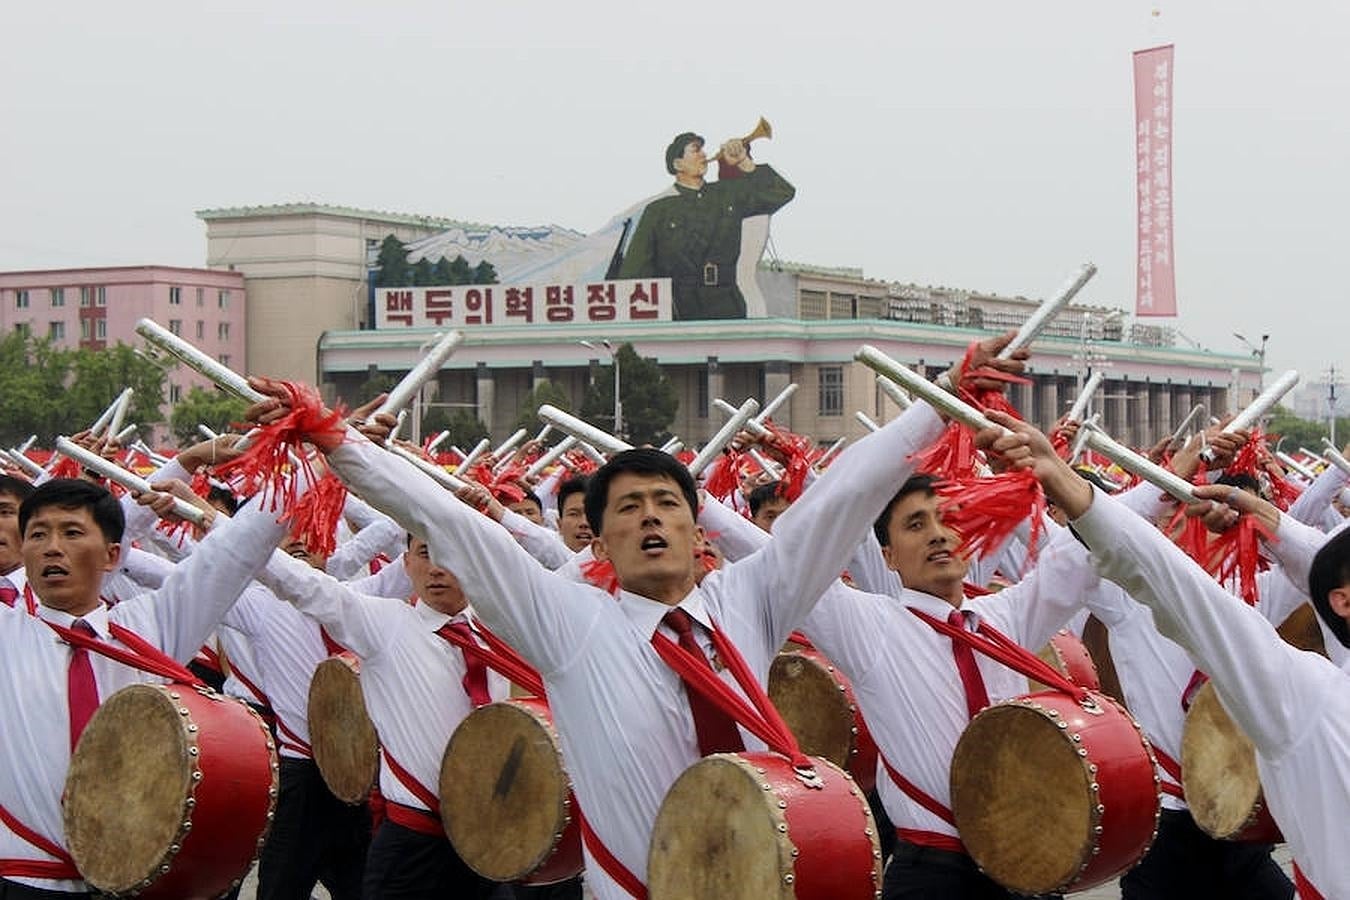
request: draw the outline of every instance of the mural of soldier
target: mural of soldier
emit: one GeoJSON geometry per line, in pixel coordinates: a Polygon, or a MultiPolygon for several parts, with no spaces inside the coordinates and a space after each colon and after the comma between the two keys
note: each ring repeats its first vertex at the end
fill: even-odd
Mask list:
{"type": "Polygon", "coordinates": [[[689,131],[676,136],[664,153],[667,171],[676,177],[672,193],[653,199],[644,209],[618,269],[618,278],[668,277],[672,279],[674,319],[746,318],[746,299],[737,283],[738,265],[747,262],[753,271],[764,241],[748,242],[758,248],[753,259],[742,260],[743,220],[773,213],[792,199],[796,189],[769,166],[756,163],[750,158],[746,141],[737,138],[723,143],[718,154],[722,165],[718,182],[704,181],[709,162],[702,137],[689,131]]]}

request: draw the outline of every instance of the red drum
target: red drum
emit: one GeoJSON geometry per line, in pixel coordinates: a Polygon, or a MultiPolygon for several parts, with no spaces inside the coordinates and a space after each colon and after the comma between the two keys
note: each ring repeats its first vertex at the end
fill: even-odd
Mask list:
{"type": "Polygon", "coordinates": [[[1092,693],[1087,707],[1065,693],[1051,691],[1034,694],[990,706],[973,718],[954,750],[950,776],[952,809],[962,842],[981,869],[1005,888],[1021,894],[1068,893],[1101,884],[1130,869],[1146,853],[1156,833],[1160,804],[1152,749],[1139,726],[1124,708],[1104,695],[1092,693]]]}
{"type": "Polygon", "coordinates": [[[876,828],[865,797],[857,784],[833,763],[816,757],[814,778],[799,776],[788,759],[774,753],[748,753],[709,755],[685,771],[668,791],[653,827],[647,875],[650,900],[872,900],[880,894],[882,863],[876,828]]]}
{"type": "Polygon", "coordinates": [[[1252,743],[1223,708],[1212,683],[1206,683],[1194,696],[1187,714],[1182,738],[1181,761],[1185,800],[1197,825],[1216,839],[1278,844],[1285,839],[1265,803],[1252,743]]]}
{"type": "Polygon", "coordinates": [[[126,686],[103,703],[89,722],[72,757],[65,786],[64,825],[71,855],[86,881],[101,892],[162,900],[179,900],[217,897],[238,885],[256,859],[272,819],[277,793],[277,760],[272,739],[262,719],[239,700],[181,685],[141,685],[126,686]]]}
{"type": "Polygon", "coordinates": [[[850,681],[818,649],[797,647],[793,649],[779,653],[771,666],[767,687],[769,697],[796,738],[802,751],[810,755],[822,757],[848,771],[865,793],[874,787],[879,753],[858,706],[850,681]]]}
{"type": "Polygon", "coordinates": [[[576,803],[562,757],[560,743],[546,700],[536,698],[516,698],[479,707],[461,722],[446,747],[439,780],[442,816],[447,835],[464,861],[479,874],[491,880],[543,885],[577,876],[583,867],[579,827],[572,813],[576,803]]]}
{"type": "MultiPolygon", "coordinates": [[[[1052,636],[1046,646],[1036,654],[1075,684],[1089,690],[1100,692],[1102,687],[1097,668],[1091,655],[1084,642],[1071,632],[1061,629],[1052,636]]],[[[1046,686],[1031,680],[1031,692],[1045,690],[1046,686]]]]}

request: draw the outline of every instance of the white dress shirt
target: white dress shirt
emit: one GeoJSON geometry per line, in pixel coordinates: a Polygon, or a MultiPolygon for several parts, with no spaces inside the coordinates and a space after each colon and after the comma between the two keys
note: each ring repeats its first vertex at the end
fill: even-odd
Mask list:
{"type": "MultiPolygon", "coordinates": [[[[0,616],[0,718],[0,751],[7,764],[0,768],[0,801],[22,824],[64,847],[65,843],[60,800],[70,759],[69,710],[67,691],[70,650],[41,619],[69,626],[75,617],[39,605],[39,618],[25,615],[0,616]]],[[[84,618],[102,639],[109,640],[108,621],[125,626],[181,663],[190,661],[212,630],[277,544],[285,529],[275,523],[276,513],[253,512],[218,527],[188,562],[177,567],[158,590],[127,600],[110,611],[102,605],[84,618]]],[[[101,699],[106,699],[125,685],[163,680],[90,651],[89,655],[101,699]]],[[[0,825],[0,858],[44,860],[51,858],[0,825]]],[[[74,892],[87,890],[83,882],[22,878],[10,879],[48,890],[74,892]]]]}
{"type": "Polygon", "coordinates": [[[546,568],[556,571],[575,555],[563,541],[561,536],[557,531],[537,524],[520,514],[508,509],[501,518],[500,523],[522,547],[546,568]]]}
{"type": "MultiPolygon", "coordinates": [[[[321,625],[339,642],[361,658],[360,686],[382,746],[431,793],[439,795],[439,776],[443,755],[453,731],[474,708],[462,685],[467,671],[463,650],[435,633],[449,622],[466,622],[475,627],[470,611],[451,617],[422,602],[412,606],[403,600],[362,594],[299,561],[277,553],[260,578],[275,593],[321,625]]],[[[388,800],[420,809],[427,808],[391,771],[381,756],[380,791],[388,800]]],[[[489,668],[488,689],[494,701],[509,697],[509,680],[489,668]]]]}
{"type": "MultiPolygon", "coordinates": [[[[638,879],[645,877],[651,828],[668,787],[699,755],[688,699],[679,676],[663,662],[649,641],[667,606],[621,591],[619,602],[600,590],[566,580],[542,568],[501,529],[441,489],[417,469],[349,431],[348,440],[329,454],[330,466],[357,491],[429,543],[433,560],[454,572],[486,624],[528,659],[543,675],[577,797],[600,840],[638,879]]],[[[911,455],[935,440],[943,428],[940,419],[924,403],[916,406],[855,446],[849,466],[835,466],[776,522],[773,540],[762,550],[707,577],[679,605],[705,625],[714,618],[762,684],[777,650],[825,591],[893,491],[912,471],[911,455]]],[[[587,880],[601,900],[619,900],[627,895],[591,860],[587,880]]]]}
{"type": "Polygon", "coordinates": [[[1224,590],[1153,527],[1098,493],[1089,508],[1073,525],[1090,547],[1101,574],[1122,586],[1133,597],[1152,608],[1159,631],[1187,649],[1195,666],[1209,674],[1224,706],[1255,745],[1258,767],[1267,801],[1302,870],[1317,889],[1327,898],[1350,897],[1350,857],[1343,845],[1350,800],[1350,675],[1316,654],[1297,650],[1284,642],[1261,614],[1224,590]]]}

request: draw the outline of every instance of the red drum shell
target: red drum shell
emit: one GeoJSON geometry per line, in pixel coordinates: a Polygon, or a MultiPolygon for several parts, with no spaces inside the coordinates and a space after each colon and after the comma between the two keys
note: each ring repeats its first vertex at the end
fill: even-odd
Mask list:
{"type": "Polygon", "coordinates": [[[102,892],[160,900],[217,897],[239,884],[256,859],[275,812],[278,768],[274,744],[263,720],[241,701],[181,685],[139,685],[128,686],[109,697],[93,715],[72,757],[66,783],[63,814],[70,852],[87,882],[102,892]]]}
{"type": "Polygon", "coordinates": [[[1084,890],[1126,872],[1146,853],[1154,838],[1161,808],[1153,751],[1140,727],[1123,707],[1104,695],[1092,693],[1094,713],[1063,692],[1050,691],[1033,694],[987,707],[973,719],[954,750],[951,771],[952,808],[963,844],[983,871],[1007,889],[1026,895],[1084,890]]]}
{"type": "MultiPolygon", "coordinates": [[[[1060,630],[1053,635],[1045,647],[1037,654],[1077,686],[1101,693],[1102,687],[1098,670],[1091,654],[1082,640],[1068,630],[1060,630]]],[[[1046,687],[1032,680],[1032,692],[1046,689],[1046,687]]]]}
{"type": "Polygon", "coordinates": [[[711,754],[687,769],[668,791],[653,827],[647,875],[650,900],[871,900],[880,894],[882,862],[875,824],[863,792],[842,770],[825,759],[813,758],[818,787],[805,784],[786,758],[769,752],[711,754]]]}
{"type": "Polygon", "coordinates": [[[542,698],[522,697],[481,706],[462,721],[446,747],[439,780],[442,815],[446,833],[465,863],[488,879],[534,885],[550,884],[576,876],[584,868],[579,826],[573,812],[576,802],[563,760],[560,743],[547,702],[542,698]]]}
{"type": "Polygon", "coordinates": [[[796,738],[803,752],[823,757],[847,770],[865,793],[875,786],[878,761],[878,750],[867,726],[850,681],[825,655],[815,648],[797,648],[780,653],[771,666],[767,688],[768,695],[796,738]]]}

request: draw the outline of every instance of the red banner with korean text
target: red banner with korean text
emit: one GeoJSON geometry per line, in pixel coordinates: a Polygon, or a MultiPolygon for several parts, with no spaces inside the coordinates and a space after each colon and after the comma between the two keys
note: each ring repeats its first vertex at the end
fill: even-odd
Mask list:
{"type": "Polygon", "coordinates": [[[1176,316],[1173,231],[1172,146],[1173,44],[1134,52],[1134,73],[1136,115],[1137,193],[1137,220],[1138,232],[1136,278],[1137,290],[1136,316],[1176,316]]]}
{"type": "Polygon", "coordinates": [[[510,325],[668,321],[672,319],[671,280],[667,278],[588,282],[576,284],[502,284],[436,287],[383,287],[375,289],[376,328],[510,325]]]}

